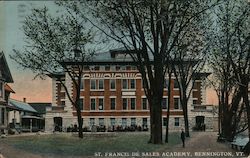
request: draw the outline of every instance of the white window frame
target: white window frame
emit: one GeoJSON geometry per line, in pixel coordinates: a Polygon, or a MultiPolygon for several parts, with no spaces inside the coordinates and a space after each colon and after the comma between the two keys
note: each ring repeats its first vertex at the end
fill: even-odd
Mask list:
{"type": "Polygon", "coordinates": [[[110,97],[110,110],[116,110],[116,97],[110,97]],[[115,99],[115,108],[113,109],[111,109],[112,105],[111,99],[115,99]]]}
{"type": "Polygon", "coordinates": [[[90,100],[90,111],[96,111],[96,99],[95,97],[91,97],[90,100]],[[94,104],[95,102],[95,109],[92,109],[92,99],[95,100],[94,104]]]}
{"type": "Polygon", "coordinates": [[[174,126],[176,127],[180,127],[180,118],[179,117],[175,117],[174,120],[174,126]],[[179,123],[178,124],[178,125],[175,124],[179,123]],[[177,122],[177,120],[178,120],[178,121],[177,122]]]}
{"type": "Polygon", "coordinates": [[[136,98],[130,98],[130,109],[132,110],[136,110],[136,98]],[[134,99],[134,109],[132,109],[132,99],[134,99]]]}
{"type": "Polygon", "coordinates": [[[110,88],[111,92],[112,90],[116,90],[116,79],[110,79],[110,88]],[[112,88],[111,84],[113,80],[114,82],[114,88],[112,88]]]}
{"type": "Polygon", "coordinates": [[[141,100],[141,104],[142,110],[148,110],[148,101],[146,97],[142,97],[141,100]],[[144,98],[146,101],[146,109],[143,108],[143,102],[144,98]]]}
{"type": "Polygon", "coordinates": [[[98,110],[100,111],[104,111],[104,98],[98,98],[98,110]],[[101,103],[100,105],[100,101],[101,99],[103,104],[102,105],[102,109],[100,109],[101,103]]]}
{"type": "Polygon", "coordinates": [[[129,98],[122,98],[122,110],[128,110],[128,102],[129,98]],[[126,109],[124,109],[124,99],[126,99],[126,109]]]}
{"type": "Polygon", "coordinates": [[[174,96],[174,100],[177,99],[178,99],[178,109],[175,109],[175,101],[173,101],[174,105],[174,110],[182,110],[180,99],[179,95],[178,97],[174,96]]]}

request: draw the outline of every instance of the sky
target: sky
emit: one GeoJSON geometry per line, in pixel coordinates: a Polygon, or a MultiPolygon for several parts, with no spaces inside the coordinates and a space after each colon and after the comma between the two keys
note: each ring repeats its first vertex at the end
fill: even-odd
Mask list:
{"type": "MultiPolygon", "coordinates": [[[[14,80],[14,83],[10,85],[15,92],[16,93],[11,95],[11,98],[19,100],[23,100],[23,98],[26,98],[27,102],[52,102],[52,83],[50,78],[46,78],[45,80],[41,80],[40,78],[34,79],[35,75],[30,70],[25,70],[18,65],[12,60],[8,57],[13,53],[13,48],[17,49],[21,49],[24,44],[24,36],[21,30],[22,24],[22,20],[23,22],[25,16],[29,14],[32,7],[44,6],[44,5],[48,6],[52,9],[56,9],[54,7],[53,1],[0,1],[0,51],[4,51],[12,76],[14,80]]],[[[217,104],[218,102],[216,97],[216,93],[211,89],[208,89],[207,94],[207,104],[217,104]]]]}
{"type": "Polygon", "coordinates": [[[4,51],[14,82],[14,83],[10,85],[15,92],[15,94],[11,94],[11,98],[19,100],[23,100],[23,98],[26,98],[27,102],[51,102],[51,91],[52,91],[51,87],[52,83],[50,78],[46,78],[46,80],[36,79],[34,81],[35,74],[28,70],[25,70],[18,65],[12,60],[10,59],[9,55],[13,53],[13,48],[18,49],[22,48],[24,44],[24,36],[21,30],[22,22],[25,16],[25,15],[29,14],[29,9],[30,11],[31,6],[41,6],[45,4],[49,4],[53,2],[47,1],[42,2],[36,1],[37,2],[26,1],[28,2],[22,1],[0,1],[0,43],[1,43],[0,47],[0,51],[4,51]]]}

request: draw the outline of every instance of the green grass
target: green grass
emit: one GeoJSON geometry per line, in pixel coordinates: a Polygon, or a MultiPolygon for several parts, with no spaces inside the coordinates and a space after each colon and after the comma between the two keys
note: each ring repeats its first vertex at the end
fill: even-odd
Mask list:
{"type": "Polygon", "coordinates": [[[148,144],[147,142],[149,138],[149,133],[118,133],[112,137],[105,136],[99,137],[101,136],[94,136],[90,135],[81,139],[78,138],[69,134],[67,135],[63,134],[47,135],[40,135],[24,137],[11,137],[0,141],[8,144],[16,148],[30,152],[45,155],[62,155],[67,156],[71,155],[80,156],[93,156],[95,152],[137,152],[141,152],[146,151],[146,152],[163,150],[169,148],[173,147],[175,145],[180,143],[179,133],[170,133],[169,143],[167,144],[158,145],[148,144]]]}

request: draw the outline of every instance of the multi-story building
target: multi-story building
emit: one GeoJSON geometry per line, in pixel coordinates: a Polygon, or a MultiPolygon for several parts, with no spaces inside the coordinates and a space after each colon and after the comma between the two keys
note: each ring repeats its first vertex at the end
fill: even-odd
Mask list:
{"type": "MultiPolygon", "coordinates": [[[[95,56],[91,62],[86,63],[81,84],[81,107],[84,127],[90,127],[94,125],[105,125],[106,127],[117,126],[129,126],[133,125],[150,127],[150,120],[149,107],[146,96],[144,92],[141,75],[138,70],[130,56],[119,50],[114,50],[109,52],[101,53],[95,56]]],[[[64,79],[65,84],[72,96],[74,94],[73,85],[71,80],[67,73],[63,74],[52,75],[52,107],[48,108],[45,119],[45,130],[53,130],[55,126],[59,126],[65,128],[77,123],[76,111],[73,107],[65,92],[65,90],[58,79],[59,77],[64,79]]],[[[202,124],[206,124],[206,129],[213,129],[213,119],[212,106],[206,106],[206,89],[203,82],[207,75],[206,73],[200,73],[198,78],[194,81],[194,85],[191,96],[188,102],[188,110],[190,123],[190,127],[198,126],[202,124]]],[[[167,107],[170,106],[170,129],[177,130],[184,127],[183,111],[180,102],[179,90],[177,82],[173,74],[171,81],[171,97],[168,98],[168,91],[167,88],[168,78],[166,77],[162,106],[163,125],[166,125],[167,107]],[[170,100],[170,105],[168,105],[168,99],[170,100]]],[[[77,63],[75,62],[67,62],[66,65],[70,66],[77,63]]]]}
{"type": "Polygon", "coordinates": [[[0,52],[0,134],[2,133],[6,133],[6,130],[8,126],[8,112],[9,108],[8,103],[10,93],[15,92],[6,84],[9,83],[13,83],[13,79],[11,74],[5,57],[3,52],[0,52]]]}

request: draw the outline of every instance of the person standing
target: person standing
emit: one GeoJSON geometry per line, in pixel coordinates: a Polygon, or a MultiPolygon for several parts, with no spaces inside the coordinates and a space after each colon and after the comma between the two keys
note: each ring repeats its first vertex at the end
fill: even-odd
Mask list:
{"type": "Polygon", "coordinates": [[[185,146],[185,133],[183,129],[182,130],[181,134],[181,138],[183,145],[183,149],[185,146]]]}

